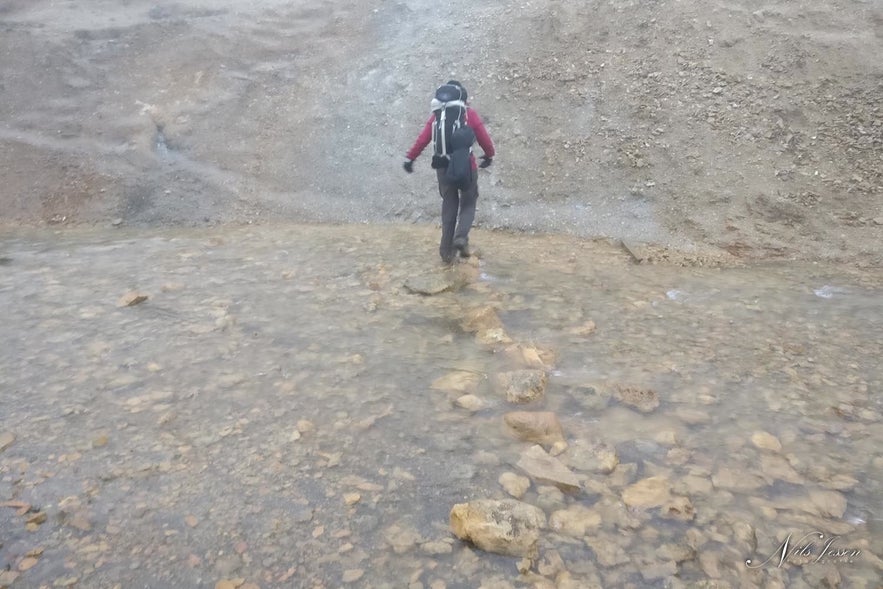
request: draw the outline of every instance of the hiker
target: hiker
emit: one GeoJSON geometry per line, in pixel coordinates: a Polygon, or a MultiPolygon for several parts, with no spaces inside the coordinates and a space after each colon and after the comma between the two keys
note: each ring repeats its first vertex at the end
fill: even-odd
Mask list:
{"type": "Polygon", "coordinates": [[[437,89],[435,96],[431,103],[432,114],[412,147],[407,153],[403,166],[406,172],[412,173],[414,161],[429,143],[433,142],[433,155],[430,166],[436,170],[440,195],[442,199],[442,233],[439,252],[443,262],[448,265],[453,262],[457,251],[461,257],[469,257],[469,232],[473,224],[478,193],[478,167],[485,168],[491,165],[495,152],[494,145],[478,113],[467,104],[468,95],[466,89],[457,80],[451,80],[437,89]],[[484,152],[479,166],[472,151],[472,146],[476,140],[484,152]]]}

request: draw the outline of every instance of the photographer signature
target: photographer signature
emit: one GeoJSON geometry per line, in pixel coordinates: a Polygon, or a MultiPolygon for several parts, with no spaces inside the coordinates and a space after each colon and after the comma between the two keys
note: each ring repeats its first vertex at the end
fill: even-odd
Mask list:
{"type": "Polygon", "coordinates": [[[796,543],[792,544],[792,534],[788,534],[784,541],[762,562],[757,562],[753,559],[748,559],[744,562],[748,568],[760,568],[770,564],[780,567],[787,562],[791,564],[801,565],[830,562],[851,563],[861,554],[861,550],[853,548],[834,546],[839,537],[833,536],[826,538],[824,534],[816,531],[804,535],[796,543]]]}

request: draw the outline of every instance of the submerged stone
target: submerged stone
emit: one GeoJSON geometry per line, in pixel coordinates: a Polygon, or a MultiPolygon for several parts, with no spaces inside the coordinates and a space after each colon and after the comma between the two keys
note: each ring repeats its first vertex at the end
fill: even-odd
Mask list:
{"type": "Polygon", "coordinates": [[[689,521],[693,519],[695,514],[694,508],[692,503],[688,497],[680,496],[676,496],[663,505],[661,510],[662,516],[668,519],[674,519],[684,521],[689,521]]]}
{"type": "Polygon", "coordinates": [[[454,403],[458,407],[471,412],[476,412],[482,410],[485,406],[484,402],[477,396],[470,394],[466,394],[457,398],[454,403]]]}
{"type": "Polygon", "coordinates": [[[405,525],[394,524],[384,531],[384,539],[392,548],[396,554],[403,554],[416,547],[419,543],[423,542],[423,539],[417,530],[409,526],[405,525]]]}
{"type": "Polygon", "coordinates": [[[477,373],[465,371],[454,371],[436,379],[431,384],[431,388],[449,393],[464,394],[473,394],[477,389],[482,377],[477,373]]]}
{"type": "Polygon", "coordinates": [[[4,451],[12,445],[15,441],[15,436],[10,432],[2,432],[0,435],[0,452],[4,451]]]}
{"type": "Polygon", "coordinates": [[[537,481],[551,484],[565,491],[574,491],[580,488],[579,478],[556,458],[546,453],[541,446],[535,445],[523,452],[516,465],[532,478],[537,481]]]}
{"type": "Polygon", "coordinates": [[[571,444],[566,452],[562,457],[563,461],[571,467],[577,470],[594,473],[609,474],[613,472],[619,464],[619,457],[614,446],[602,441],[592,441],[584,439],[578,439],[571,444]]]}
{"type": "Polygon", "coordinates": [[[134,306],[146,301],[149,297],[147,295],[134,291],[130,291],[121,297],[118,301],[117,306],[122,307],[129,307],[134,306]]]}
{"type": "Polygon", "coordinates": [[[643,413],[648,413],[653,411],[659,406],[660,402],[658,394],[654,391],[650,389],[622,386],[616,386],[614,396],[617,400],[624,404],[634,408],[643,413]]]}
{"type": "Polygon", "coordinates": [[[516,370],[518,371],[504,372],[496,375],[496,384],[505,395],[508,402],[516,404],[530,403],[544,397],[547,378],[545,371],[537,370],[516,370]]]}
{"type": "Polygon", "coordinates": [[[508,360],[519,366],[526,368],[548,370],[553,367],[555,358],[553,353],[538,348],[533,346],[528,346],[521,344],[514,344],[507,347],[504,352],[508,360]]]}
{"type": "Polygon", "coordinates": [[[499,484],[503,487],[506,492],[514,498],[519,499],[527,492],[531,485],[530,479],[526,477],[510,472],[506,472],[501,474],[498,480],[499,484]]]}
{"type": "Polygon", "coordinates": [[[632,508],[647,508],[660,506],[666,503],[671,498],[669,481],[665,478],[660,476],[655,476],[640,481],[626,488],[623,492],[623,502],[628,506],[632,508]]]}
{"type": "Polygon", "coordinates": [[[462,277],[456,274],[449,272],[443,273],[429,273],[412,276],[405,281],[403,285],[406,290],[413,294],[418,294],[426,296],[431,296],[451,291],[456,290],[462,287],[462,277]]]}
{"type": "Polygon", "coordinates": [[[721,467],[712,477],[712,483],[715,488],[739,492],[752,491],[764,486],[766,483],[763,478],[756,474],[742,470],[737,470],[725,467],[721,467]]]}
{"type": "Polygon", "coordinates": [[[593,534],[585,537],[584,541],[593,551],[599,564],[604,567],[613,567],[630,562],[631,558],[626,547],[618,544],[616,540],[623,541],[620,537],[606,534],[602,535],[593,534]]]}
{"type": "Polygon", "coordinates": [[[761,431],[754,433],[751,437],[752,444],[759,449],[772,451],[773,452],[779,452],[782,450],[782,446],[779,440],[773,435],[767,432],[761,431]]]}
{"type": "Polygon", "coordinates": [[[503,328],[503,325],[499,317],[495,308],[490,306],[485,306],[468,312],[462,323],[462,328],[467,332],[477,332],[503,328]]]}
{"type": "Polygon", "coordinates": [[[571,505],[566,509],[553,512],[549,519],[549,528],[571,537],[580,538],[584,537],[589,530],[595,529],[601,526],[602,520],[601,514],[597,511],[581,505],[571,505]]]}
{"type": "Polygon", "coordinates": [[[769,454],[761,457],[761,469],[764,475],[773,480],[780,480],[795,484],[802,484],[805,482],[803,478],[791,465],[784,457],[773,454],[769,454]]]}
{"type": "Polygon", "coordinates": [[[508,431],[515,437],[521,440],[532,442],[548,447],[564,441],[564,434],[557,416],[551,412],[539,412],[518,411],[505,414],[504,419],[508,431]]]}

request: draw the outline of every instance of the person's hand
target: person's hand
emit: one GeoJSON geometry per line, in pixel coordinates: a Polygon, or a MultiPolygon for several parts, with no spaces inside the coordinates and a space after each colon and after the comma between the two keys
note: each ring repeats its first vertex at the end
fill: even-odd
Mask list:
{"type": "Polygon", "coordinates": [[[486,156],[482,156],[481,159],[482,160],[480,164],[479,165],[480,168],[485,168],[489,167],[492,163],[493,159],[490,157],[486,156]]]}
{"type": "Polygon", "coordinates": [[[405,171],[409,174],[413,172],[413,160],[408,159],[403,163],[403,167],[405,171]]]}

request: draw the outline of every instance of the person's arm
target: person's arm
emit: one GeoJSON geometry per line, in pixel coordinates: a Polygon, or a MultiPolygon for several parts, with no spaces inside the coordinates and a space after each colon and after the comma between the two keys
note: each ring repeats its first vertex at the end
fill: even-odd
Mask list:
{"type": "Polygon", "coordinates": [[[487,161],[491,160],[495,155],[495,147],[491,138],[485,127],[480,115],[473,109],[468,109],[468,118],[467,125],[473,129],[477,141],[484,153],[483,159],[487,161]]]}
{"type": "Polygon", "coordinates": [[[414,144],[406,154],[406,159],[409,161],[414,161],[422,152],[430,142],[432,137],[432,129],[435,118],[433,114],[429,119],[422,130],[414,144]]]}

